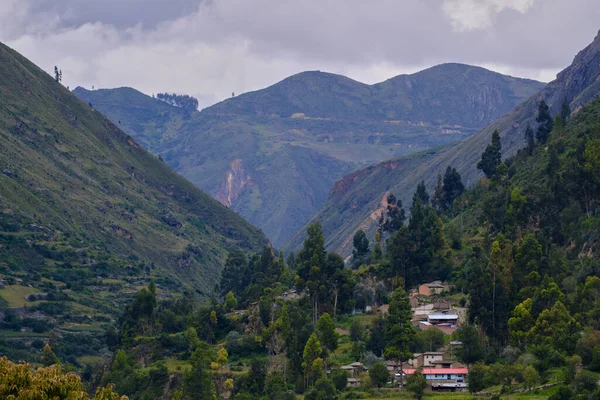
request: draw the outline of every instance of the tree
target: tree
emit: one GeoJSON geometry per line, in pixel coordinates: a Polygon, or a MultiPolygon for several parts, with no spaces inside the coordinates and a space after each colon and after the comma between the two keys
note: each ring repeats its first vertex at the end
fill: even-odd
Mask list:
{"type": "Polygon", "coordinates": [[[416,369],[414,373],[408,376],[406,380],[406,387],[408,391],[412,393],[415,399],[420,400],[423,398],[424,392],[428,385],[426,380],[421,371],[421,369],[416,369]]]}
{"type": "Polygon", "coordinates": [[[454,201],[459,196],[464,192],[465,188],[462,182],[461,176],[455,168],[448,166],[445,173],[443,183],[443,210],[447,210],[451,208],[454,201]]]}
{"type": "Polygon", "coordinates": [[[472,364],[482,360],[485,356],[485,350],[481,344],[478,331],[476,327],[472,325],[462,325],[456,332],[457,339],[462,342],[462,346],[457,349],[457,356],[460,361],[466,364],[472,364]]]}
{"type": "Polygon", "coordinates": [[[241,294],[250,283],[251,276],[246,273],[249,271],[248,264],[245,253],[241,251],[236,251],[228,254],[222,274],[221,281],[219,287],[220,291],[219,292],[221,296],[223,296],[230,292],[241,294]]]}
{"type": "Polygon", "coordinates": [[[316,382],[313,389],[306,394],[304,398],[306,400],[332,400],[336,399],[336,389],[334,384],[331,380],[326,377],[320,377],[316,382]]]}
{"type": "Polygon", "coordinates": [[[308,226],[307,231],[307,237],[304,242],[302,250],[298,254],[298,262],[296,285],[298,289],[307,288],[313,305],[313,324],[316,324],[318,313],[319,287],[320,285],[321,271],[326,267],[327,255],[324,244],[325,240],[322,231],[321,223],[317,222],[308,226]]]}
{"type": "Polygon", "coordinates": [[[59,67],[56,66],[54,67],[55,81],[59,83],[62,82],[62,71],[57,68],[59,67]]]}
{"type": "Polygon", "coordinates": [[[563,122],[565,122],[566,123],[569,118],[571,114],[571,109],[568,100],[565,98],[562,104],[561,109],[561,115],[563,122]]]}
{"type": "Polygon", "coordinates": [[[533,366],[529,365],[523,369],[523,379],[524,385],[527,390],[531,390],[532,389],[541,382],[541,378],[539,374],[533,366]]]}
{"type": "Polygon", "coordinates": [[[335,325],[333,321],[328,313],[324,313],[319,319],[317,323],[316,328],[317,336],[322,345],[324,345],[329,351],[333,351],[337,348],[339,335],[335,330],[335,325]]]}
{"type": "Polygon", "coordinates": [[[491,142],[486,148],[482,154],[482,159],[478,162],[477,167],[479,169],[483,172],[488,179],[491,179],[494,175],[498,166],[500,165],[501,161],[501,141],[499,133],[496,129],[493,131],[491,142]]]}
{"type": "Polygon", "coordinates": [[[165,102],[173,106],[183,108],[189,110],[197,110],[198,106],[198,100],[194,97],[187,95],[180,95],[173,93],[172,94],[166,93],[158,93],[156,96],[157,99],[165,102]]]}
{"type": "Polygon", "coordinates": [[[529,342],[537,344],[549,344],[555,349],[559,349],[568,353],[572,354],[579,336],[580,327],[574,318],[569,313],[567,309],[561,301],[557,301],[551,309],[547,309],[541,312],[529,334],[529,342]]]}
{"type": "Polygon", "coordinates": [[[342,370],[338,370],[333,373],[332,374],[332,380],[335,386],[338,391],[342,391],[346,389],[348,381],[348,375],[347,371],[342,370]]]}
{"type": "Polygon", "coordinates": [[[187,400],[204,399],[211,400],[216,398],[216,393],[214,384],[210,370],[210,365],[212,361],[212,353],[209,346],[206,342],[200,342],[192,355],[191,360],[192,368],[184,376],[184,381],[182,394],[183,399],[187,400]]]}
{"type": "MultiPolygon", "coordinates": [[[[88,400],[92,399],[86,392],[79,376],[74,373],[64,373],[60,365],[53,365],[48,367],[33,369],[27,364],[14,364],[5,357],[1,357],[0,363],[0,398],[17,400],[58,399],[88,400]]],[[[97,388],[94,400],[127,400],[127,396],[120,396],[112,390],[112,385],[97,388]]]]}
{"type": "Polygon", "coordinates": [[[535,143],[534,132],[530,124],[527,124],[527,125],[524,136],[525,136],[526,150],[528,155],[532,155],[535,147],[535,143]]]}
{"type": "Polygon", "coordinates": [[[317,335],[313,332],[309,338],[304,348],[303,355],[303,361],[302,366],[304,370],[305,374],[305,378],[309,383],[314,381],[314,378],[320,374],[322,366],[322,360],[320,357],[322,353],[322,349],[321,344],[317,337],[317,335]]]}
{"type": "Polygon", "coordinates": [[[238,304],[237,300],[234,293],[231,291],[229,291],[226,296],[225,299],[225,307],[228,311],[232,311],[236,309],[238,304]]]}
{"type": "Polygon", "coordinates": [[[434,193],[432,198],[431,203],[434,209],[439,213],[444,212],[444,190],[442,176],[439,172],[437,175],[437,180],[436,184],[434,188],[434,193]]]}
{"type": "Polygon", "coordinates": [[[400,276],[404,279],[405,287],[408,283],[408,274],[411,263],[416,247],[414,240],[408,227],[404,226],[394,233],[389,241],[386,256],[390,259],[391,271],[394,276],[400,276]]]}
{"type": "Polygon", "coordinates": [[[399,229],[402,227],[406,218],[405,212],[403,208],[401,200],[396,198],[393,194],[390,193],[387,198],[387,216],[384,221],[382,225],[383,231],[386,232],[392,233],[399,229]]]}
{"type": "Polygon", "coordinates": [[[417,186],[416,190],[413,196],[413,204],[417,198],[420,202],[422,206],[429,204],[429,200],[430,200],[425,184],[426,183],[422,180],[417,186]]]}
{"type": "Polygon", "coordinates": [[[412,318],[412,311],[409,299],[407,293],[402,287],[399,287],[393,292],[389,306],[388,316],[385,322],[385,335],[387,342],[384,353],[385,359],[400,361],[401,363],[411,358],[413,355],[408,346],[413,339],[416,331],[411,322],[412,318]]]}
{"type": "Polygon", "coordinates": [[[385,386],[388,381],[389,377],[389,373],[386,367],[382,362],[378,362],[369,369],[369,376],[371,380],[372,385],[377,387],[379,390],[383,386],[385,386]]]}
{"type": "Polygon", "coordinates": [[[369,253],[369,241],[364,231],[360,229],[356,231],[356,232],[353,238],[353,246],[352,257],[354,266],[357,267],[365,258],[369,253]]]}
{"type": "Polygon", "coordinates": [[[539,125],[536,133],[536,137],[539,143],[546,143],[550,133],[553,128],[553,119],[549,112],[549,107],[543,99],[539,105],[538,112],[538,116],[536,117],[536,121],[539,125]]]}
{"type": "Polygon", "coordinates": [[[354,319],[351,324],[349,329],[350,335],[350,340],[353,342],[360,342],[364,340],[364,337],[365,333],[364,328],[362,324],[359,319],[354,319]]]}
{"type": "Polygon", "coordinates": [[[61,363],[59,359],[53,351],[49,344],[46,344],[43,349],[43,354],[41,358],[42,364],[47,367],[53,365],[58,364],[60,365],[61,363]]]}
{"type": "Polygon", "coordinates": [[[485,364],[481,363],[476,364],[471,366],[468,372],[468,387],[470,393],[474,393],[478,392],[482,390],[486,387],[485,380],[485,376],[489,368],[485,364]]]}

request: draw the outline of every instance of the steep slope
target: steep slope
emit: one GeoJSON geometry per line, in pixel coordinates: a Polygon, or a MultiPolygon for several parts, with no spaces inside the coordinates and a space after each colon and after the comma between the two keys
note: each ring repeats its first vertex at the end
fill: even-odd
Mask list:
{"type": "MultiPolygon", "coordinates": [[[[550,111],[553,115],[559,112],[564,100],[568,101],[572,109],[576,111],[600,93],[600,33],[592,43],[578,54],[570,66],[558,74],[556,79],[541,90],[475,135],[455,145],[429,152],[385,162],[356,171],[339,180],[330,192],[327,202],[311,219],[309,223],[318,220],[323,224],[323,231],[328,240],[328,248],[348,255],[351,251],[351,237],[358,228],[374,233],[377,217],[384,205],[382,203],[388,192],[393,192],[408,207],[418,182],[424,180],[431,191],[439,173],[443,173],[448,165],[455,167],[461,174],[465,185],[471,185],[482,176],[476,165],[494,130],[498,129],[502,138],[503,153],[505,157],[515,154],[524,144],[524,131],[527,124],[535,125],[535,119],[539,101],[543,98],[550,106],[550,111]]],[[[289,249],[297,249],[304,238],[304,228],[297,232],[285,247],[289,249]]]]}
{"type": "Polygon", "coordinates": [[[542,87],[543,83],[504,76],[478,67],[459,64],[443,64],[412,75],[403,75],[375,85],[367,85],[342,76],[316,71],[297,74],[265,89],[237,96],[196,113],[186,112],[126,88],[93,91],[77,88],[75,94],[105,114],[181,174],[262,229],[276,246],[280,246],[324,204],[329,190],[338,178],[358,167],[460,140],[472,134],[542,87]]]}
{"type": "MultiPolygon", "coordinates": [[[[58,290],[66,285],[65,295],[76,303],[86,306],[87,313],[113,313],[124,298],[151,277],[155,279],[161,293],[180,293],[185,290],[209,296],[220,276],[221,268],[228,252],[236,249],[257,250],[269,242],[259,230],[172,171],[99,113],[81,101],[43,71],[9,48],[0,44],[0,274],[4,283],[19,283],[32,293],[58,290]]],[[[15,299],[8,288],[0,290],[0,296],[10,304],[27,303],[22,297],[15,299]]]]}

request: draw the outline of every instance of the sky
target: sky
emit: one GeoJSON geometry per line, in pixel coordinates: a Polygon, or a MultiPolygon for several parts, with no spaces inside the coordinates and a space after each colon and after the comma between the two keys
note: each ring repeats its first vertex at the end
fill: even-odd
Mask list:
{"type": "Polygon", "coordinates": [[[267,87],[293,74],[308,70],[318,70],[342,74],[370,85],[404,73],[412,73],[440,63],[458,62],[482,66],[502,73],[544,81],[553,80],[557,72],[570,64],[576,53],[592,41],[600,28],[600,8],[596,0],[218,0],[0,0],[0,41],[17,50],[51,74],[56,64],[63,72],[63,84],[73,87],[97,88],[133,87],[146,93],[175,92],[197,96],[201,108],[238,94],[267,87]]]}

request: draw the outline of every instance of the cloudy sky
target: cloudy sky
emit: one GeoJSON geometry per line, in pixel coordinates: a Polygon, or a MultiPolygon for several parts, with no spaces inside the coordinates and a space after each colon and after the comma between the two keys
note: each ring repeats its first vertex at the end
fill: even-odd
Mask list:
{"type": "Polygon", "coordinates": [[[0,0],[0,40],[19,51],[50,73],[57,64],[62,70],[65,85],[102,88],[132,86],[149,94],[166,91],[192,94],[199,98],[202,107],[232,95],[266,87],[292,74],[306,70],[319,70],[343,74],[366,83],[375,83],[402,73],[411,73],[442,62],[460,62],[479,65],[504,73],[546,81],[552,80],[557,72],[569,64],[577,52],[591,42],[600,28],[600,8],[596,0],[208,0],[0,0]]]}

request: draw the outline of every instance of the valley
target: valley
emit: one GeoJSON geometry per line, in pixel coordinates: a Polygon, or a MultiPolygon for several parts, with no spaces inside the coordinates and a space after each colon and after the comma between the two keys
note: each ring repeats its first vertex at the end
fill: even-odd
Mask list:
{"type": "Polygon", "coordinates": [[[342,76],[316,71],[304,72],[287,78],[265,89],[236,96],[197,112],[174,107],[129,88],[95,90],[75,89],[74,93],[84,101],[90,103],[153,153],[160,156],[176,171],[263,230],[276,247],[281,247],[325,203],[328,191],[338,179],[354,169],[385,160],[445,145],[468,137],[544,86],[541,82],[504,76],[482,68],[459,64],[443,64],[409,75],[401,75],[375,85],[367,85],[342,76]],[[232,164],[243,168],[243,173],[236,174],[232,164]],[[228,183],[230,175],[235,181],[228,183]]]}
{"type": "Polygon", "coordinates": [[[169,2],[78,4],[64,0],[23,4],[9,1],[0,16],[0,58],[0,400],[467,400],[598,400],[600,394],[600,33],[586,46],[580,36],[599,12],[585,3],[489,2],[402,3],[402,13],[393,4],[307,3],[296,9],[286,2],[271,4],[219,1],[188,4],[169,2]],[[569,63],[561,55],[578,47],[584,49],[548,84],[462,63],[438,63],[445,58],[470,61],[539,78],[569,63]],[[396,73],[396,77],[368,85],[343,75],[311,70],[325,65],[373,83],[396,73]],[[238,88],[261,87],[274,76],[286,77],[265,88],[240,94],[238,88]],[[384,8],[394,20],[394,35],[385,35],[384,8]],[[228,98],[201,110],[197,107],[225,94],[228,98]]]}

